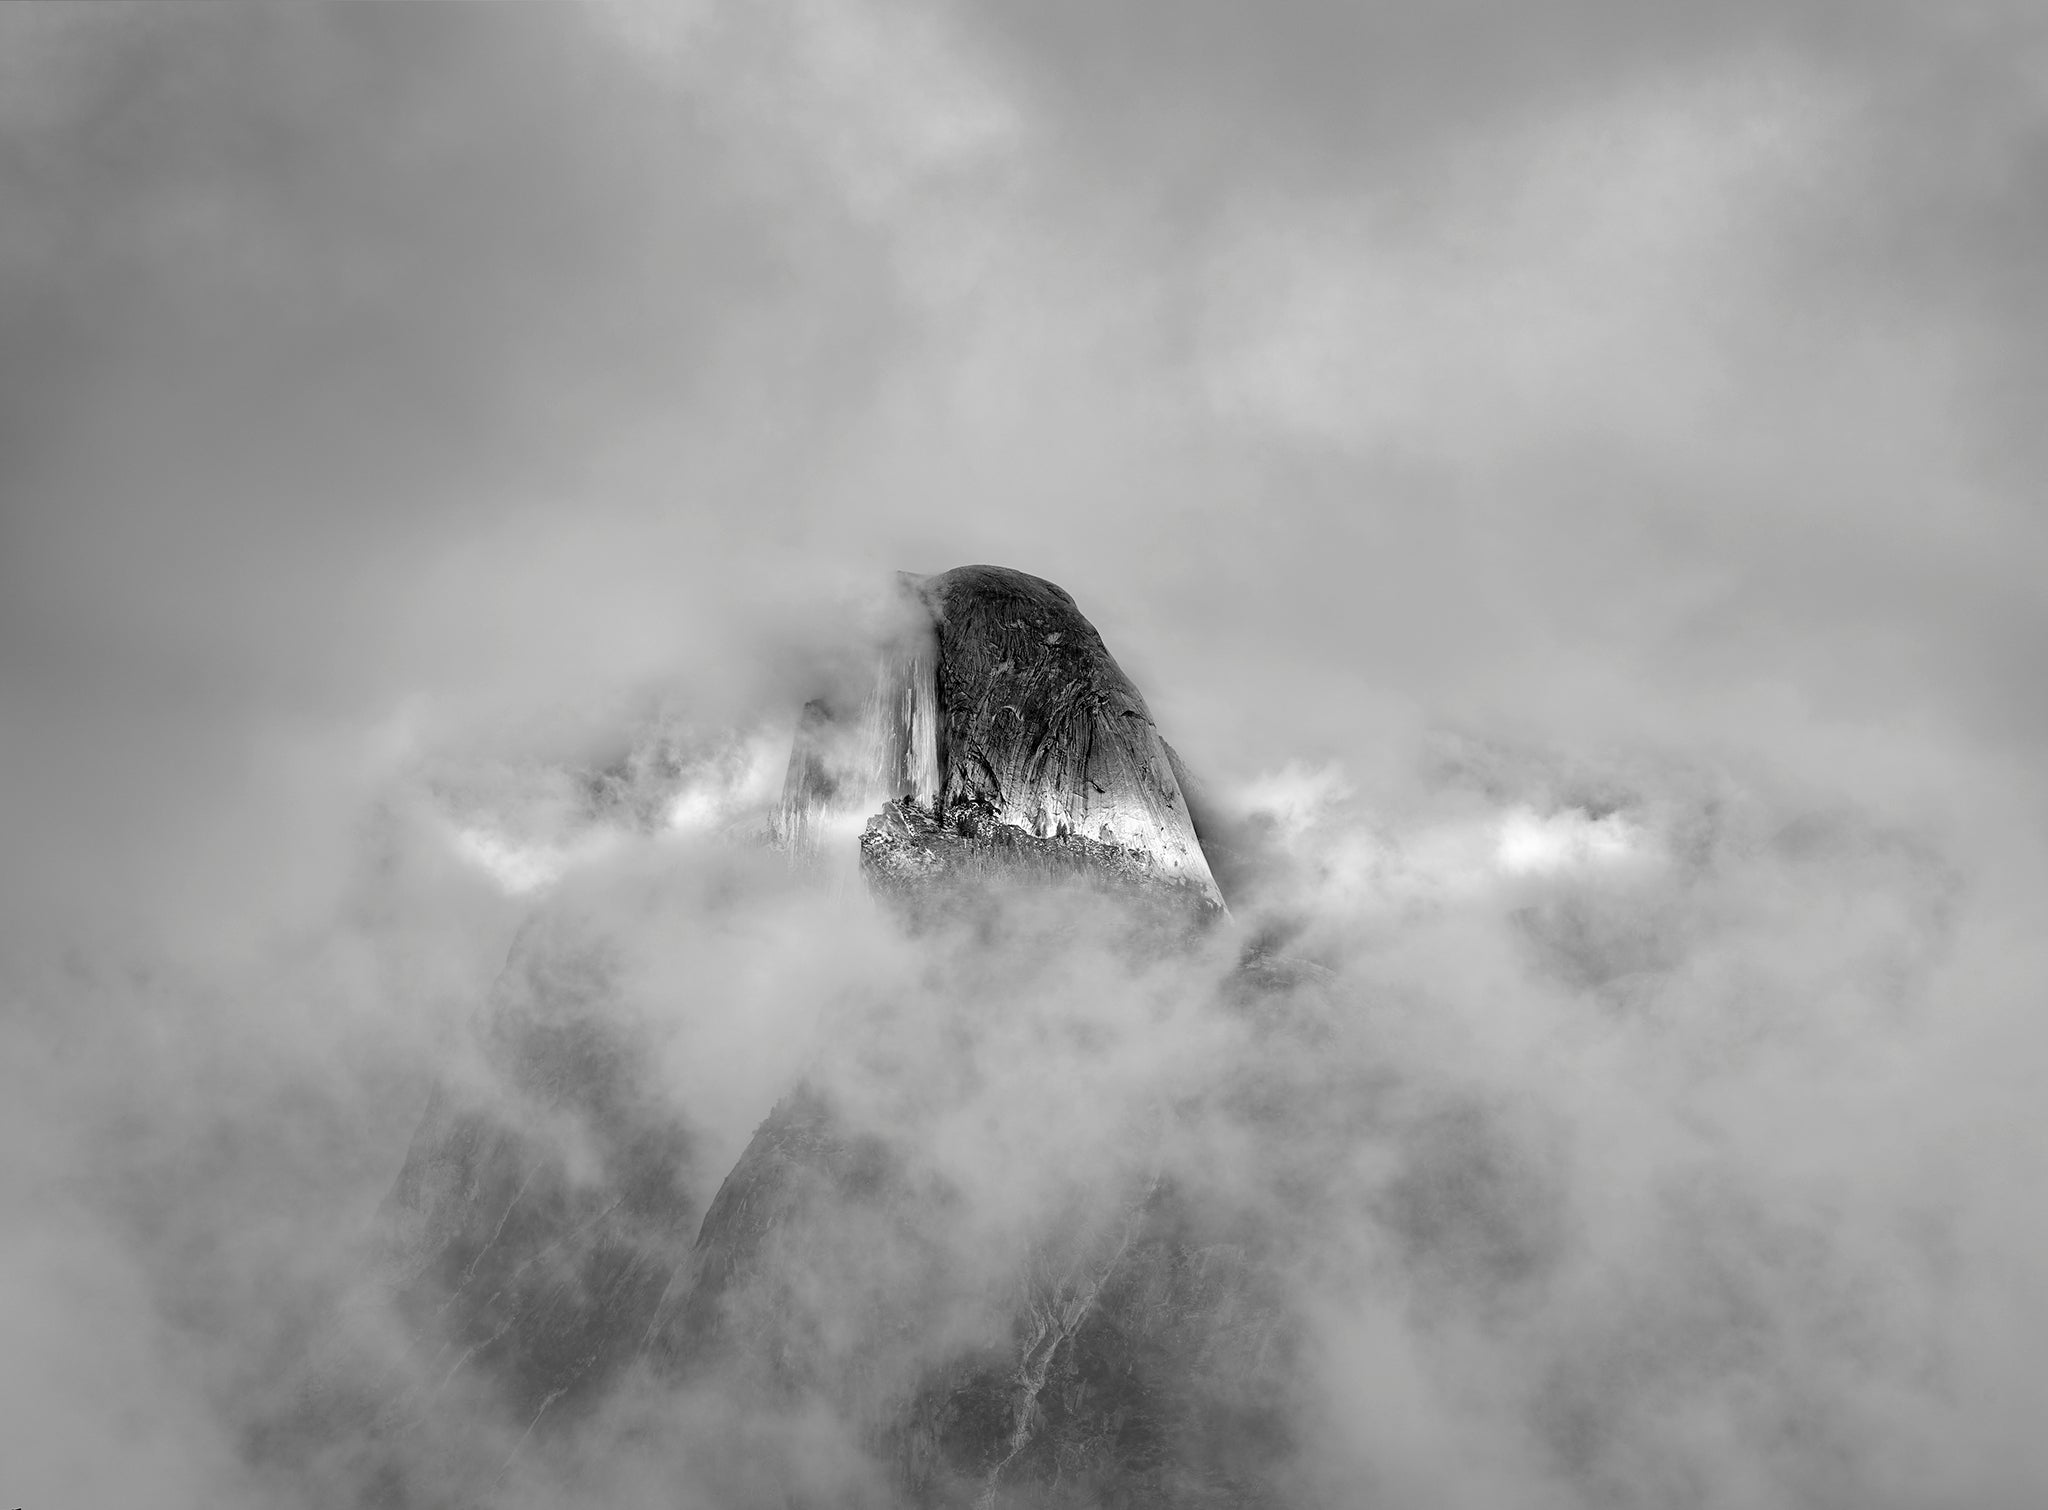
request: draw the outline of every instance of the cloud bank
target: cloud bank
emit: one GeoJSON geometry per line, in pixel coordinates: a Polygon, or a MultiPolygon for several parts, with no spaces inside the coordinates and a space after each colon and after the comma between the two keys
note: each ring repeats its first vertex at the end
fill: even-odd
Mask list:
{"type": "MultiPolygon", "coordinates": [[[[2044,731],[2029,648],[2043,636],[2039,315],[2048,34],[2028,6],[1358,6],[318,8],[21,5],[0,14],[0,679],[8,1387],[0,1443],[20,1503],[317,1502],[350,1478],[280,1486],[250,1465],[250,1425],[359,1270],[354,1248],[530,909],[583,906],[630,965],[618,1011],[677,1045],[674,1089],[734,1148],[846,1005],[869,1043],[926,1053],[952,1002],[854,894],[811,894],[738,849],[796,707],[851,643],[869,583],[982,559],[1071,589],[1232,821],[1242,925],[1327,968],[1321,1060],[1266,1068],[1332,1117],[1282,1171],[1222,1113],[1191,1123],[1221,1169],[1325,1192],[1295,1286],[1319,1328],[1301,1495],[1414,1504],[2030,1505],[2042,1490],[2039,1079],[2044,731]]],[[[959,1080],[986,1170],[1016,1170],[1007,1114],[1057,1086],[1076,1009],[1113,1045],[1083,1105],[1140,1108],[1232,1060],[1199,965],[1187,977],[1081,990],[1057,971],[1017,990],[1015,1035],[969,1048],[1007,1073],[959,1080]]],[[[505,1504],[576,1485],[619,1502],[751,1496],[659,1398],[494,1480],[505,1504]]],[[[1068,1115],[1104,1158],[1124,1124],[1068,1115]]]]}

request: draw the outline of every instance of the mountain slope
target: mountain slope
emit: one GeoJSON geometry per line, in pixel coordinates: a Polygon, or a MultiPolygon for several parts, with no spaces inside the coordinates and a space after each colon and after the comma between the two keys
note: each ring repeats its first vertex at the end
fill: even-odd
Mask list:
{"type": "MultiPolygon", "coordinates": [[[[513,1420],[548,1431],[601,1400],[644,1351],[658,1379],[774,1411],[828,1410],[903,1494],[920,1504],[1254,1505],[1272,1500],[1271,1472],[1285,1458],[1285,1366],[1294,1333],[1255,1214],[1168,1165],[1176,1114],[1156,1106],[1128,1138],[1106,1137],[1092,1168],[1035,1170],[1028,1149],[1011,1174],[1068,1191],[1041,1209],[1023,1203],[995,1249],[974,1222],[1011,1199],[930,1155],[970,1083],[892,1084],[889,1094],[921,1111],[884,1115],[829,1073],[811,1075],[777,1104],[706,1206],[690,1132],[649,1084],[632,1040],[607,1018],[608,957],[569,928],[536,922],[523,937],[480,1026],[493,1092],[437,1093],[387,1206],[397,1305],[425,1349],[484,1380],[513,1420]]],[[[1137,691],[1063,589],[1018,572],[978,565],[904,582],[908,626],[877,651],[873,685],[806,708],[791,755],[779,830],[794,853],[853,842],[845,817],[865,818],[855,852],[872,891],[930,943],[958,1019],[930,1031],[970,1037],[993,1001],[1030,1002],[1027,989],[974,974],[1087,946],[1111,973],[1192,949],[1225,913],[1170,752],[1137,691]]],[[[996,1109],[1029,1129],[1029,1105],[996,1109]]]]}

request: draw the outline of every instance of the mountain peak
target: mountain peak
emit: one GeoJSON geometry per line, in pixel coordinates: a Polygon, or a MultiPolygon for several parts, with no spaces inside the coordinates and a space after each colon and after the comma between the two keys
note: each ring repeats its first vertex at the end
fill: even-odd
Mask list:
{"type": "Polygon", "coordinates": [[[849,819],[856,826],[897,803],[896,826],[969,842],[1006,830],[1005,838],[1078,842],[1114,871],[1131,868],[1184,887],[1219,910],[1223,902],[1195,829],[1172,755],[1141,695],[1067,591],[1053,583],[1014,569],[972,564],[931,576],[899,575],[899,586],[914,609],[908,626],[880,651],[872,684],[858,696],[809,704],[799,726],[783,799],[785,833],[798,848],[813,849],[849,819]]]}

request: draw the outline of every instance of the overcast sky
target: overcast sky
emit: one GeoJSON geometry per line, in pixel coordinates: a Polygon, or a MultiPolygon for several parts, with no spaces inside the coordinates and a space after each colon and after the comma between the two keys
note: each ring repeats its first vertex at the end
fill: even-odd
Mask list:
{"type": "Polygon", "coordinates": [[[232,791],[246,816],[306,750],[331,751],[407,703],[544,698],[600,678],[700,676],[800,605],[867,573],[994,560],[1058,580],[1094,615],[1196,764],[1221,769],[1344,751],[1420,719],[1513,719],[1585,735],[1750,741],[1851,784],[1935,787],[1991,761],[2035,824],[2041,579],[2048,35],[2034,6],[1461,4],[412,7],[9,6],[2,17],[0,480],[9,823],[95,823],[95,843],[187,824],[232,791]]]}
{"type": "MultiPolygon", "coordinates": [[[[2048,589],[2048,20],[2034,0],[1724,2],[1039,0],[1026,4],[191,5],[151,3],[0,7],[0,892],[11,1007],[47,1023],[88,1009],[52,979],[102,980],[152,950],[199,966],[319,932],[363,886],[362,817],[424,755],[577,726],[576,709],[659,683],[716,726],[793,707],[846,602],[886,573],[991,561],[1051,578],[1076,595],[1194,768],[1249,791],[1293,761],[1364,804],[1446,731],[1599,761],[1696,760],[1904,834],[1988,897],[1970,977],[1998,1005],[2037,998],[2040,958],[2018,951],[2048,874],[2048,589]]],[[[2038,1065],[2042,1039],[1999,1005],[1974,1022],[1958,1064],[2038,1065]]],[[[457,997],[502,942],[495,923],[434,981],[457,997]]]]}

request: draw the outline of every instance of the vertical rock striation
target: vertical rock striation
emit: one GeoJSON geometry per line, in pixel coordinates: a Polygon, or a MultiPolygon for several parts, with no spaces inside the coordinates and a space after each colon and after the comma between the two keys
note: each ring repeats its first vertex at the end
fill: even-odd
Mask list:
{"type": "Polygon", "coordinates": [[[927,579],[899,572],[897,582],[902,614],[875,650],[866,684],[842,689],[808,702],[800,713],[775,826],[781,843],[802,857],[813,858],[825,847],[843,841],[848,853],[862,822],[886,801],[901,799],[932,807],[941,787],[939,708],[936,690],[937,639],[920,586],[927,579]]]}
{"type": "Polygon", "coordinates": [[[1149,881],[1175,888],[1198,911],[1221,911],[1224,902],[1200,842],[1174,754],[1162,738],[1142,696],[1063,588],[1022,572],[978,564],[927,577],[900,574],[908,621],[879,651],[869,685],[807,704],[799,721],[777,823],[785,845],[806,857],[869,826],[862,859],[872,881],[891,893],[917,892],[934,905],[942,888],[992,874],[1038,879],[1091,877],[1144,889],[1149,881]]]}
{"type": "Polygon", "coordinates": [[[1197,837],[1171,756],[1142,697],[1067,592],[1050,582],[1002,567],[968,565],[925,580],[920,588],[935,620],[938,651],[935,690],[940,737],[939,816],[954,825],[987,823],[1014,827],[1038,839],[1077,836],[1138,856],[1161,875],[1184,882],[1214,906],[1223,903],[1197,837]]]}

